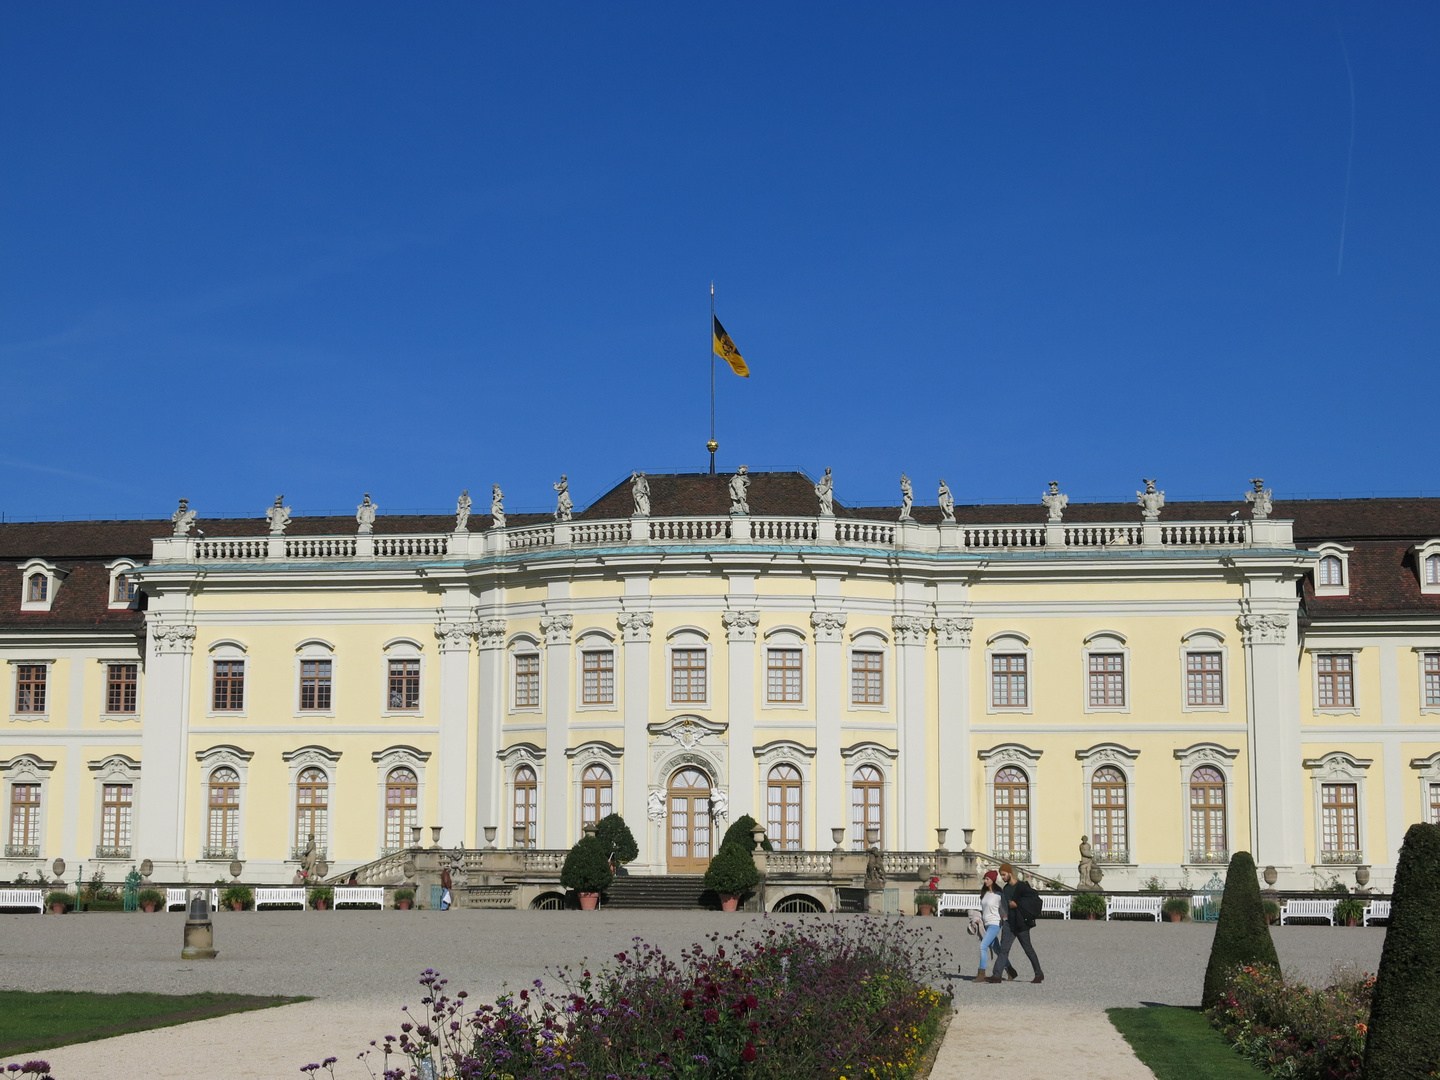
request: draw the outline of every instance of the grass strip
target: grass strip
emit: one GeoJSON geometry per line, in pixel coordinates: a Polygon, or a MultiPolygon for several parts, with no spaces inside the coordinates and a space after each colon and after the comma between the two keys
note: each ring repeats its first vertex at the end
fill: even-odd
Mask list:
{"type": "Polygon", "coordinates": [[[262,996],[210,992],[188,995],[170,995],[150,993],[121,993],[109,994],[64,991],[34,992],[0,990],[0,1055],[10,1056],[225,1015],[308,1000],[304,997],[262,996]]]}
{"type": "Polygon", "coordinates": [[[1157,1080],[1255,1080],[1264,1074],[1236,1052],[1199,1010],[1179,1007],[1143,1007],[1139,1008],[1113,1008],[1106,1010],[1111,1022],[1130,1045],[1141,1062],[1153,1072],[1157,1080]]]}

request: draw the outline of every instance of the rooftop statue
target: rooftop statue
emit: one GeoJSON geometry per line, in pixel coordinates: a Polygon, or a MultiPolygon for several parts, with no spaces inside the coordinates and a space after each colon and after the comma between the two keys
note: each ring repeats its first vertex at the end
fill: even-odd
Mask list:
{"type": "Polygon", "coordinates": [[[468,493],[468,489],[463,489],[461,494],[457,500],[455,532],[468,532],[468,522],[472,509],[472,501],[468,493]]]}
{"type": "Polygon", "coordinates": [[[648,517],[651,511],[650,492],[648,480],[643,472],[632,472],[632,492],[634,503],[633,515],[648,517]]]}
{"type": "Polygon", "coordinates": [[[1157,521],[1165,501],[1164,492],[1156,490],[1156,481],[1152,479],[1142,479],[1146,489],[1142,492],[1137,491],[1137,500],[1141,508],[1144,521],[1157,521]]]}
{"type": "Polygon", "coordinates": [[[369,534],[373,532],[373,528],[378,508],[372,501],[369,493],[365,493],[362,502],[357,508],[356,519],[358,523],[358,534],[369,534]]]}
{"type": "Polygon", "coordinates": [[[198,515],[197,511],[188,508],[188,499],[181,498],[177,509],[171,518],[174,527],[173,535],[177,537],[188,535],[198,515]]]}
{"type": "Polygon", "coordinates": [[[942,513],[942,521],[953,523],[955,519],[954,510],[954,498],[945,480],[941,478],[939,483],[938,496],[938,503],[942,513]]]}
{"type": "Polygon", "coordinates": [[[491,509],[492,523],[492,528],[506,528],[506,518],[503,503],[504,496],[503,492],[498,484],[493,484],[491,509]]]}
{"type": "Polygon", "coordinates": [[[283,506],[284,495],[278,495],[271,507],[267,509],[265,516],[269,522],[269,535],[274,536],[280,536],[284,534],[290,520],[292,508],[283,506]]]}
{"type": "Polygon", "coordinates": [[[901,522],[914,521],[911,512],[913,505],[913,487],[912,483],[906,474],[902,472],[900,483],[902,498],[901,508],[898,520],[901,522]]]}
{"type": "Polygon", "coordinates": [[[1255,478],[1250,481],[1254,490],[1245,493],[1245,501],[1252,507],[1252,518],[1259,520],[1267,519],[1273,507],[1272,500],[1272,490],[1264,487],[1264,480],[1260,478],[1255,478]]]}
{"type": "Polygon", "coordinates": [[[568,522],[572,519],[573,504],[568,489],[568,477],[562,473],[560,480],[551,486],[557,493],[557,503],[554,516],[557,522],[568,522]]]}
{"type": "Polygon", "coordinates": [[[813,486],[819,502],[819,512],[821,516],[834,516],[833,505],[833,479],[831,467],[826,467],[822,479],[813,486]]]}
{"type": "Polygon", "coordinates": [[[1048,511],[1048,521],[1055,523],[1062,522],[1063,514],[1068,503],[1068,496],[1059,492],[1058,481],[1051,480],[1048,485],[1048,493],[1043,494],[1041,501],[1048,511]]]}
{"type": "Polygon", "coordinates": [[[750,483],[747,466],[742,464],[735,475],[729,480],[728,488],[731,505],[730,511],[732,515],[749,513],[748,494],[750,483]]]}

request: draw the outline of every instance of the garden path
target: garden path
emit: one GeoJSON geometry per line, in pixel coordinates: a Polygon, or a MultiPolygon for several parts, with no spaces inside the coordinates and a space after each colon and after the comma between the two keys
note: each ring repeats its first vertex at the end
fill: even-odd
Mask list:
{"type": "MultiPolygon", "coordinates": [[[[930,1080],[969,1080],[978,1075],[1003,1076],[1007,1080],[1054,1080],[1058,1077],[1082,1075],[1103,1077],[1107,1080],[1153,1080],[1153,1073],[1141,1063],[1103,1011],[1030,1002],[1007,1010],[973,1008],[962,998],[935,1060],[930,1080]]],[[[1004,987],[990,987],[997,993],[1004,987]]]]}

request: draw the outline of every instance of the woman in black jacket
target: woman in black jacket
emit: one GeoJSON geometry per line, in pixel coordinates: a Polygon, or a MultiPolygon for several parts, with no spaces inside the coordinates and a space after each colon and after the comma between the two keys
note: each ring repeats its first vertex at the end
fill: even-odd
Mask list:
{"type": "Polygon", "coordinates": [[[995,984],[1003,981],[998,972],[1006,970],[1012,980],[1016,977],[1008,963],[1010,948],[1017,939],[1030,962],[1034,973],[1033,983],[1042,983],[1045,979],[1038,959],[1030,941],[1029,932],[1038,918],[1043,905],[1039,894],[1026,882],[1019,880],[1012,864],[1006,863],[999,866],[999,876],[1004,883],[1003,894],[1006,919],[1002,924],[999,948],[992,971],[997,972],[988,981],[995,984]]]}

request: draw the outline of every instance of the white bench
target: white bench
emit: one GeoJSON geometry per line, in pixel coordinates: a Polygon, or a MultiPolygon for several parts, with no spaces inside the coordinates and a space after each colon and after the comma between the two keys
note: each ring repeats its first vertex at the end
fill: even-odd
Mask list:
{"type": "Polygon", "coordinates": [[[1041,893],[1042,901],[1042,912],[1057,912],[1061,914],[1063,919],[1067,920],[1071,919],[1071,906],[1073,898],[1071,894],[1057,894],[1041,893]]]}
{"type": "Polygon", "coordinates": [[[374,887],[366,886],[336,886],[333,890],[333,902],[337,907],[341,904],[372,904],[384,909],[385,890],[383,886],[374,887]]]}
{"type": "Polygon", "coordinates": [[[0,889],[0,907],[7,908],[33,907],[38,912],[44,913],[44,889],[0,889]]]}
{"type": "Polygon", "coordinates": [[[254,906],[256,910],[265,905],[280,906],[297,905],[304,909],[307,901],[307,890],[303,887],[278,887],[276,888],[256,888],[254,906]]]}
{"type": "Polygon", "coordinates": [[[944,915],[948,912],[966,912],[980,909],[980,894],[943,893],[940,898],[938,914],[944,915]]]}
{"type": "Polygon", "coordinates": [[[1365,905],[1362,921],[1362,925],[1369,925],[1370,919],[1387,919],[1391,918],[1391,900],[1375,900],[1365,905]]]}
{"type": "MultiPolygon", "coordinates": [[[[166,896],[165,907],[167,911],[177,907],[184,911],[187,904],[187,894],[190,890],[183,888],[169,888],[165,889],[166,896]]],[[[219,889],[212,887],[209,891],[210,910],[218,910],[219,896],[219,889]]]]}
{"type": "Polygon", "coordinates": [[[1339,900],[1311,900],[1289,899],[1283,903],[1280,919],[1281,925],[1294,918],[1322,918],[1334,926],[1334,912],[1339,900]]]}
{"type": "Polygon", "coordinates": [[[1106,896],[1106,919],[1109,920],[1114,914],[1149,914],[1158,923],[1161,919],[1163,896],[1106,896]]]}

